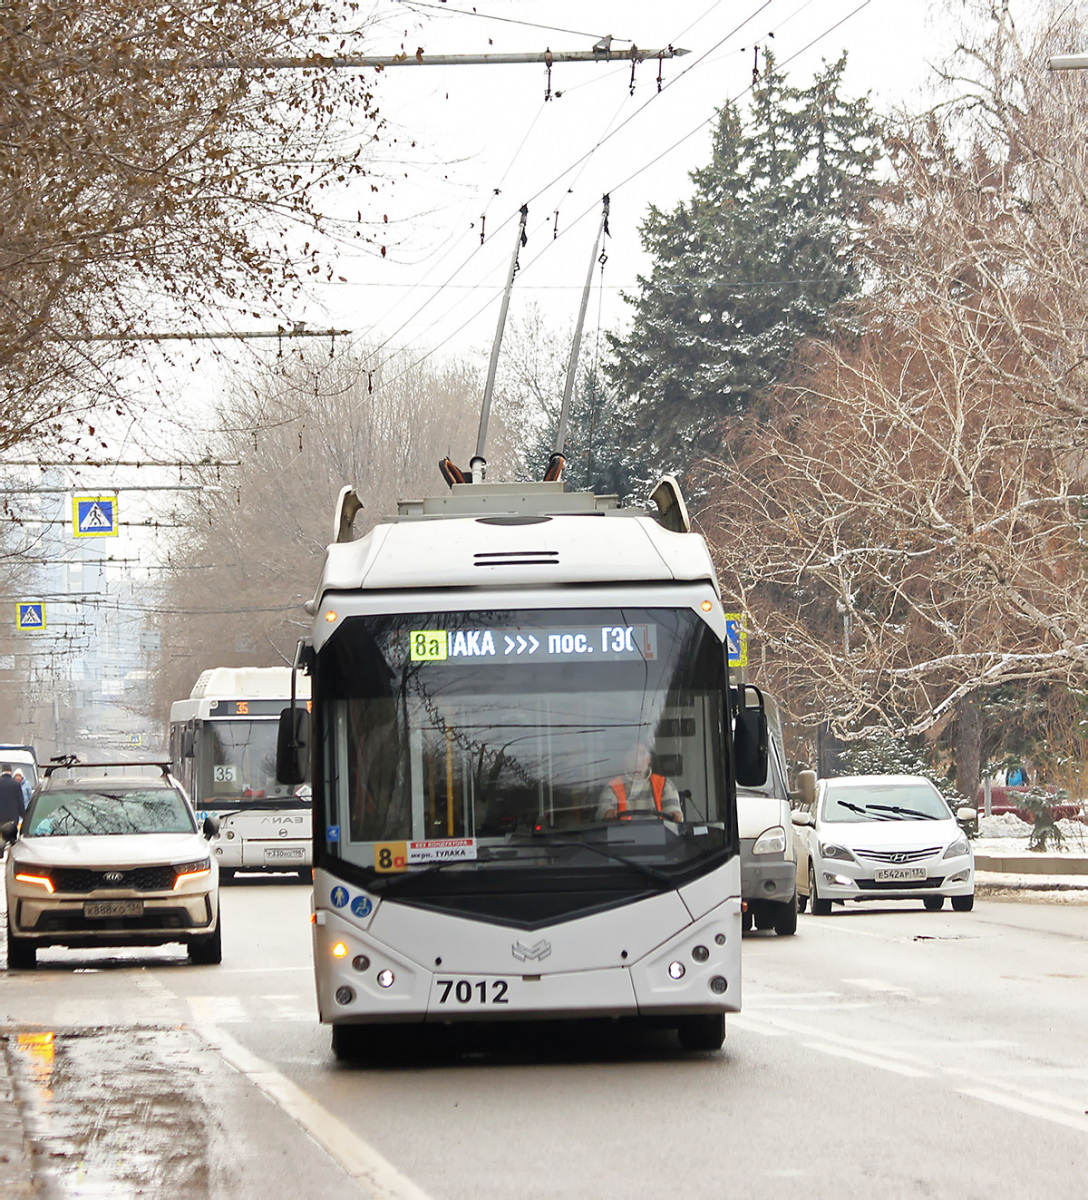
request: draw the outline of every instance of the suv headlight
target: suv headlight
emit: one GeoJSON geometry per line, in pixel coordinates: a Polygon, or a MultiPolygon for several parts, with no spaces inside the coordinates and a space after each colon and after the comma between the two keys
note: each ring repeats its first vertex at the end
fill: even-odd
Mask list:
{"type": "Polygon", "coordinates": [[[210,858],[203,859],[174,865],[176,876],[173,887],[175,891],[183,883],[196,878],[210,874],[211,866],[210,858]]]}
{"type": "Polygon", "coordinates": [[[839,845],[830,843],[826,844],[821,842],[819,845],[819,853],[822,858],[852,862],[854,858],[850,851],[839,845]]]}
{"type": "Polygon", "coordinates": [[[954,840],[948,847],[944,853],[943,858],[956,857],[967,855],[970,851],[970,845],[966,836],[961,835],[954,840]]]}
{"type": "Polygon", "coordinates": [[[783,826],[775,826],[763,832],[754,843],[752,853],[758,855],[777,853],[784,853],[786,846],[786,834],[783,826]]]}

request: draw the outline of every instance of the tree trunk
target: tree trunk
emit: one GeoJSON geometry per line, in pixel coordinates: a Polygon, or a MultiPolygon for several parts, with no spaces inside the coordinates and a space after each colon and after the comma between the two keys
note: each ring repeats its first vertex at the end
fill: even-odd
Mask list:
{"type": "Polygon", "coordinates": [[[980,781],[981,761],[982,718],[972,696],[964,696],[957,703],[956,716],[952,731],[952,744],[955,767],[956,788],[970,803],[974,803],[980,781]]]}

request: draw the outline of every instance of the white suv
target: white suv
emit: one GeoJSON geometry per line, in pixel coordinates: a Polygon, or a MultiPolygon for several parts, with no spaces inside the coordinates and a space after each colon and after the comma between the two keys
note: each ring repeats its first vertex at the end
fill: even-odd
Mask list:
{"type": "Polygon", "coordinates": [[[219,828],[212,817],[199,828],[192,808],[181,786],[170,776],[168,764],[79,764],[67,760],[47,767],[20,826],[7,822],[0,831],[9,848],[5,875],[8,969],[33,969],[39,946],[147,945],[180,942],[186,944],[192,963],[218,964],[222,957],[217,865],[207,842],[219,828]]]}

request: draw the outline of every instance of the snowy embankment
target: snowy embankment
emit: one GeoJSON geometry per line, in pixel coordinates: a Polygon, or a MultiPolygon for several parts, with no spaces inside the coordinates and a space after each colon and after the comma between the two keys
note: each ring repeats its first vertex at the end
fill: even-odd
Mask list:
{"type": "Polygon", "coordinates": [[[976,884],[985,889],[1003,889],[1083,892],[1088,886],[1088,825],[1078,820],[1063,819],[1055,823],[1062,838],[1060,845],[1050,844],[1045,852],[1033,852],[1028,848],[1032,826],[1012,813],[1006,814],[980,818],[980,834],[972,843],[976,858],[1005,859],[1022,858],[1032,860],[1033,870],[1029,873],[987,870],[980,864],[976,872],[976,884]],[[1058,869],[1052,874],[1042,872],[1040,868],[1050,858],[1058,869]]]}

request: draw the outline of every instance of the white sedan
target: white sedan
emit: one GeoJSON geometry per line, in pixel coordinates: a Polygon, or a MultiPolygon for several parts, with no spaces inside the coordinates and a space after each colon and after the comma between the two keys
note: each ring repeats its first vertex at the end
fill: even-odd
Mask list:
{"type": "Polygon", "coordinates": [[[817,779],[810,771],[801,776],[802,803],[791,813],[798,843],[797,866],[798,905],[802,912],[810,902],[813,915],[829,915],[833,902],[921,899],[926,909],[938,911],[948,896],[955,911],[971,911],[974,898],[974,862],[971,844],[960,824],[975,819],[975,810],[961,806],[954,815],[936,787],[924,777],[881,775],[817,779]]]}

